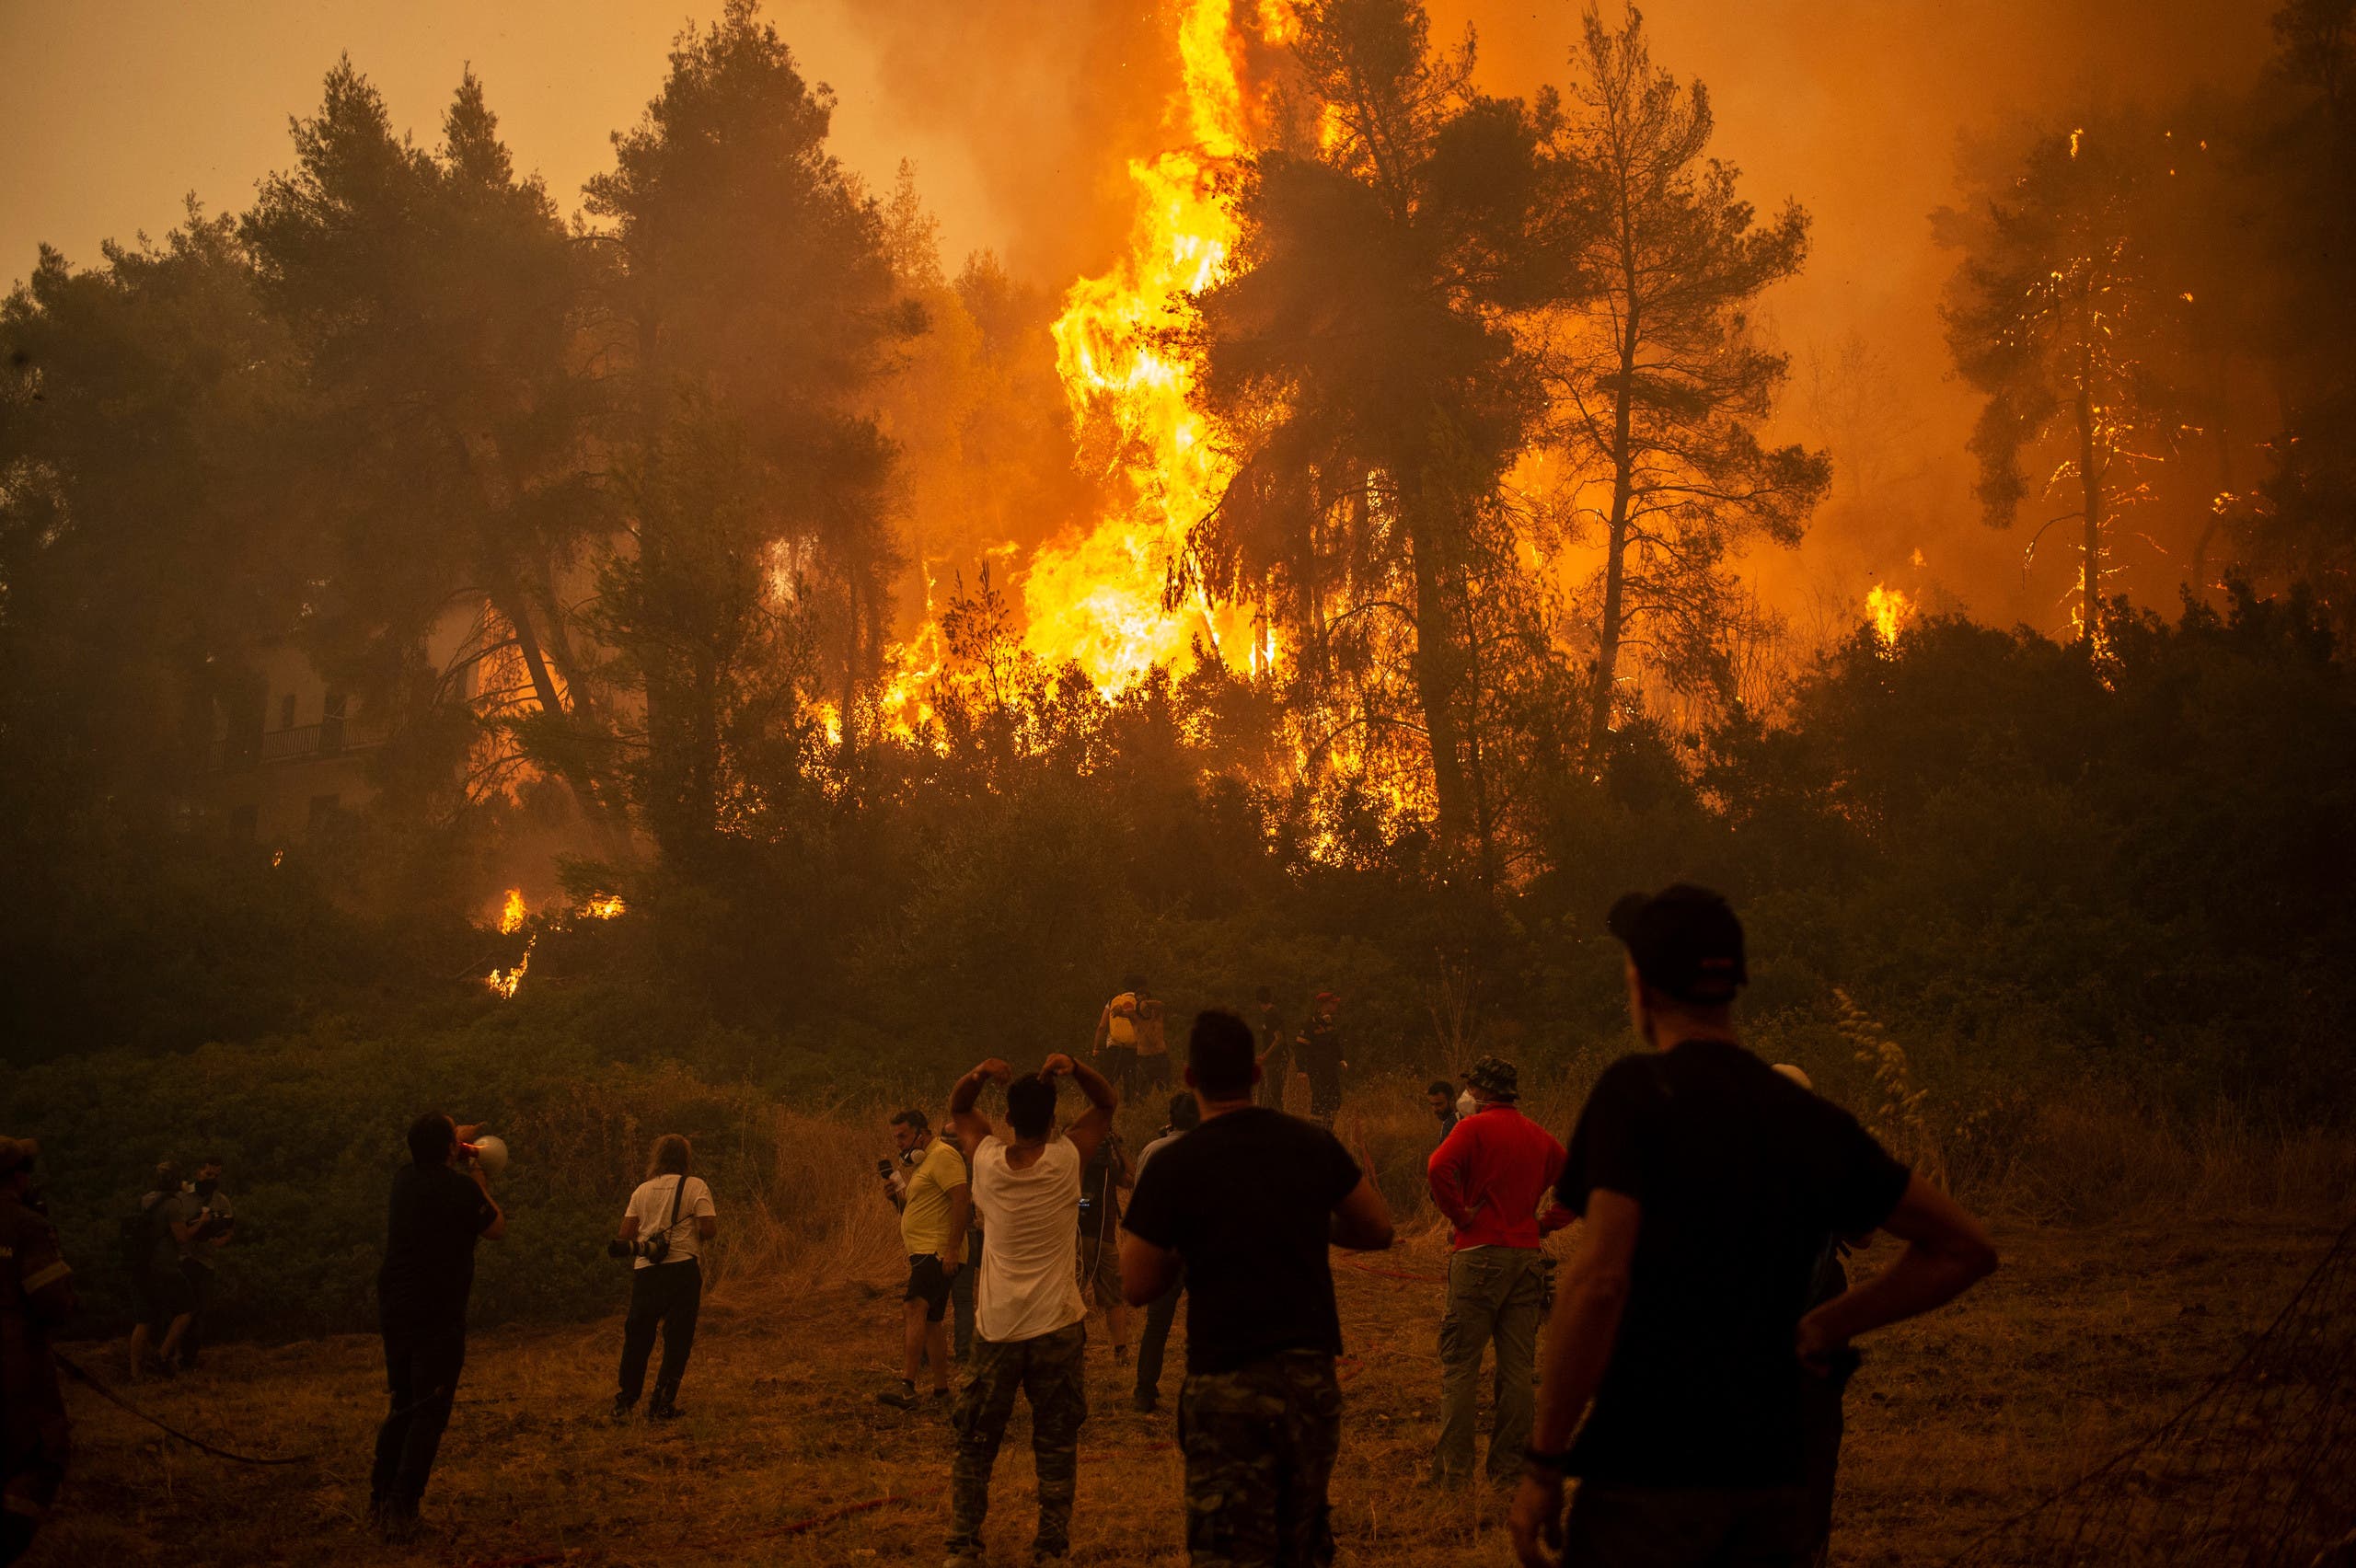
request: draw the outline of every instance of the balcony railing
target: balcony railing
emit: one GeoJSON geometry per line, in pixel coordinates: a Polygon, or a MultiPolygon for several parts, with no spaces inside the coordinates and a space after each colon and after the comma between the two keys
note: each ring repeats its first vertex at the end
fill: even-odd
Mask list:
{"type": "Polygon", "coordinates": [[[320,723],[228,736],[215,744],[214,767],[225,770],[265,765],[330,758],[375,746],[381,742],[366,736],[352,734],[344,720],[331,718],[320,723]]]}

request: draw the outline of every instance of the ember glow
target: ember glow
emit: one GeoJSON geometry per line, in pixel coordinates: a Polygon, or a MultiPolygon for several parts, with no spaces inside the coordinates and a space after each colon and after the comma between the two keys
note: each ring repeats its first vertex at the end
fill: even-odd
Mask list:
{"type": "Polygon", "coordinates": [[[1917,613],[1917,607],[1911,597],[1902,591],[1877,584],[1866,594],[1866,607],[1868,618],[1879,641],[1886,650],[1894,648],[1902,630],[1917,613]]]}

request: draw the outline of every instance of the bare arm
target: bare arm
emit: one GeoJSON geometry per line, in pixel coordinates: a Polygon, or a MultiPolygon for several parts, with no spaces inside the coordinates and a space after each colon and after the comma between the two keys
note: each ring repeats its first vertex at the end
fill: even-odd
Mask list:
{"type": "Polygon", "coordinates": [[[716,1216],[706,1215],[697,1216],[697,1233],[699,1240],[710,1240],[715,1237],[717,1228],[716,1216]]]}
{"type": "Polygon", "coordinates": [[[972,1068],[953,1089],[949,1104],[949,1115],[969,1164],[978,1153],[982,1140],[997,1136],[992,1122],[975,1108],[983,1086],[988,1082],[1008,1083],[1011,1077],[1011,1068],[1001,1059],[990,1058],[972,1068]]]}
{"type": "Polygon", "coordinates": [[[1123,1297],[1132,1307],[1144,1307],[1160,1298],[1178,1278],[1182,1261],[1179,1252],[1147,1241],[1126,1228],[1118,1237],[1123,1297]]]}
{"type": "Polygon", "coordinates": [[[1827,1353],[1862,1333],[1927,1312],[1948,1302],[1995,1270],[1999,1258],[1982,1226],[1949,1196],[1916,1174],[1883,1228],[1909,1244],[1897,1262],[1875,1278],[1815,1309],[1801,1320],[1797,1348],[1802,1360],[1819,1368],[1827,1353]]]}
{"type": "MultiPolygon", "coordinates": [[[[1565,1285],[1548,1322],[1538,1412],[1528,1449],[1531,1455],[1558,1455],[1565,1448],[1602,1378],[1616,1340],[1629,1290],[1630,1272],[1641,1224],[1641,1205],[1626,1195],[1600,1188],[1588,1197],[1585,1242],[1567,1268],[1565,1285]]],[[[1510,1528],[1517,1558],[1528,1568],[1546,1568],[1560,1559],[1564,1476],[1560,1470],[1532,1458],[1512,1508],[1510,1528]]]]}
{"type": "Polygon", "coordinates": [[[961,1183],[949,1191],[950,1228],[942,1257],[945,1267],[952,1272],[963,1262],[965,1239],[969,1230],[972,1209],[970,1183],[961,1183]]]}
{"type": "Polygon", "coordinates": [[[626,1243],[634,1243],[640,1236],[641,1225],[640,1218],[634,1214],[628,1214],[623,1217],[617,1233],[617,1239],[626,1243]]]}
{"type": "Polygon", "coordinates": [[[1103,1009],[1091,1041],[1091,1055],[1101,1055],[1108,1040],[1112,1009],[1109,1002],[1103,1009]]]}
{"type": "Polygon", "coordinates": [[[1092,1067],[1064,1054],[1050,1055],[1040,1074],[1044,1079],[1067,1075],[1072,1077],[1091,1102],[1090,1109],[1070,1126],[1066,1135],[1076,1147],[1083,1165],[1093,1158],[1112,1123],[1118,1099],[1109,1083],[1092,1067]]]}
{"type": "Polygon", "coordinates": [[[1387,1205],[1369,1179],[1364,1175],[1334,1209],[1330,1228],[1331,1244],[1353,1251],[1380,1251],[1389,1248],[1393,1239],[1393,1225],[1387,1205]]]}

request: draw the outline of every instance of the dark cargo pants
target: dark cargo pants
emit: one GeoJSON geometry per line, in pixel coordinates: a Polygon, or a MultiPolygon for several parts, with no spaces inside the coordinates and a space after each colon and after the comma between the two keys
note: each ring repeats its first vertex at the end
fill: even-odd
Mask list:
{"type": "Polygon", "coordinates": [[[953,1554],[980,1554],[981,1529],[987,1512],[989,1478],[1019,1391],[1030,1401],[1040,1516],[1034,1548],[1057,1552],[1067,1549],[1076,1493],[1078,1436],[1086,1418],[1084,1323],[1026,1340],[999,1343],[976,1338],[971,1373],[958,1398],[953,1417],[957,1441],[953,1466],[949,1549],[953,1554]]]}
{"type": "Polygon", "coordinates": [[[1447,1304],[1439,1338],[1443,1384],[1441,1428],[1433,1467],[1434,1477],[1449,1482],[1470,1479],[1474,1454],[1478,1377],[1484,1348],[1495,1342],[1495,1422],[1485,1467],[1494,1480],[1518,1476],[1533,1422],[1537,1335],[1547,1307],[1549,1262],[1540,1250],[1488,1246],[1454,1252],[1449,1264],[1447,1304]]]}
{"type": "Polygon", "coordinates": [[[1184,1455],[1187,1543],[1193,1568],[1324,1568],[1334,1561],[1334,1544],[1329,1523],[1328,1488],[1338,1450],[1343,1401],[1332,1355],[1295,1350],[1265,1358],[1230,1372],[1189,1375],[1181,1392],[1178,1437],[1184,1455]]]}

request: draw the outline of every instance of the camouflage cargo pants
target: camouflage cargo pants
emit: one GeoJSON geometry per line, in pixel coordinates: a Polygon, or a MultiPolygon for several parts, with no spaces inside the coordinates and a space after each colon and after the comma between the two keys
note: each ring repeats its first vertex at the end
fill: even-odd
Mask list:
{"type": "Polygon", "coordinates": [[[1256,1361],[1231,1372],[1189,1375],[1180,1396],[1179,1436],[1185,1461],[1187,1542],[1194,1568],[1322,1568],[1334,1561],[1334,1544],[1328,1519],[1328,1487],[1338,1448],[1343,1402],[1332,1355],[1296,1350],[1256,1361]]]}
{"type": "Polygon", "coordinates": [[[976,1338],[970,1375],[958,1398],[953,1418],[957,1441],[953,1468],[949,1549],[953,1554],[980,1554],[981,1529],[987,1512],[989,1478],[1019,1392],[1028,1399],[1032,1412],[1032,1435],[1040,1511],[1035,1549],[1059,1552],[1067,1548],[1076,1492],[1078,1436],[1086,1418],[1083,1323],[1026,1340],[1000,1343],[976,1338]]]}

